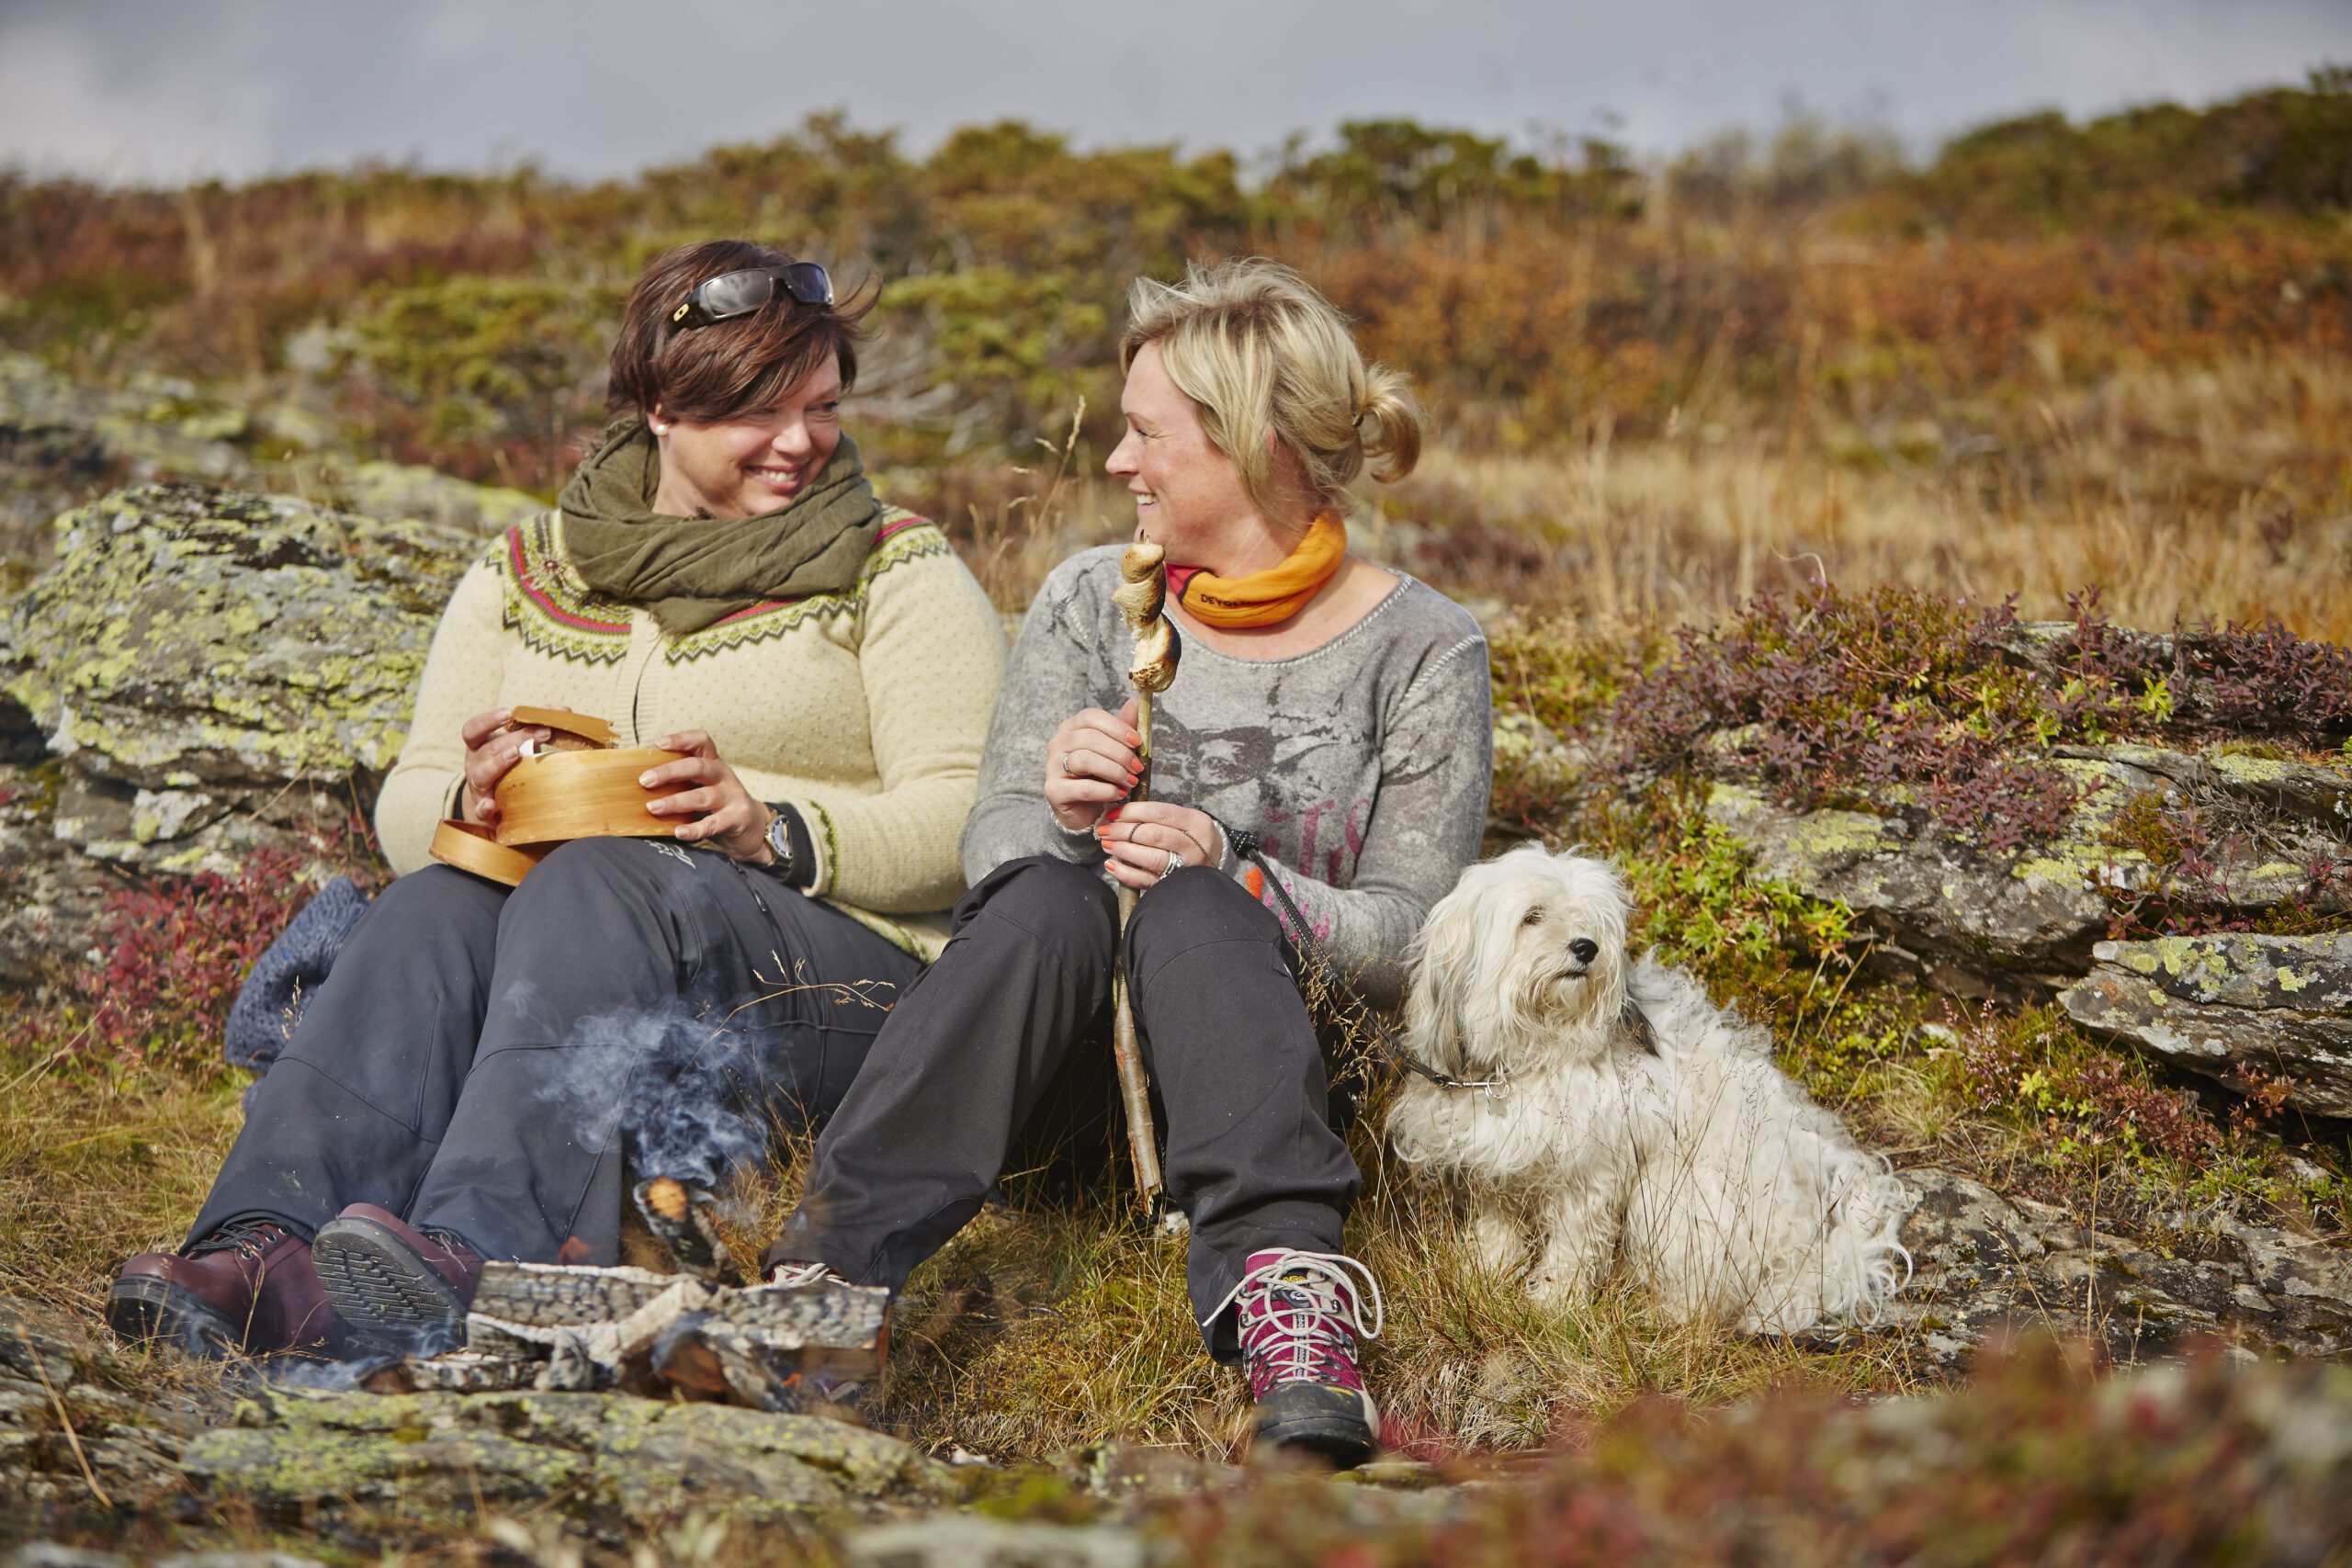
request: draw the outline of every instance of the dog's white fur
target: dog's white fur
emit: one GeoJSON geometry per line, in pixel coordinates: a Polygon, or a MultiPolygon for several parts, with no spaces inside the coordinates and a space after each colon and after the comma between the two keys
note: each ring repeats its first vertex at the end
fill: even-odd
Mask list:
{"type": "Polygon", "coordinates": [[[1613,867],[1599,860],[1528,846],[1472,868],[1433,909],[1416,944],[1405,1016],[1408,1049],[1453,1077],[1497,1081],[1488,1089],[1445,1089],[1409,1076],[1389,1115],[1386,1131],[1402,1159],[1456,1179],[1471,1195],[1473,1244],[1485,1262],[1500,1271],[1526,1270],[1531,1294],[1552,1304],[1588,1297],[1619,1259],[1675,1316],[1734,1323],[1745,1333],[1796,1334],[1819,1323],[1871,1319],[1907,1275],[1909,1260],[1895,1237],[1912,1201],[1902,1182],[1772,1065],[1769,1033],[1714,1006],[1694,980],[1645,957],[1628,968],[1624,945],[1631,898],[1613,867]]]}

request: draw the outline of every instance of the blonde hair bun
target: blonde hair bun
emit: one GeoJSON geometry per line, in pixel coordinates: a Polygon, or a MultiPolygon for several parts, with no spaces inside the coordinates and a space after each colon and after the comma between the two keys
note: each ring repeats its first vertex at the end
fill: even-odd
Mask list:
{"type": "Polygon", "coordinates": [[[1347,489],[1371,460],[1374,480],[1392,483],[1410,473],[1419,457],[1424,420],[1404,375],[1365,360],[1341,312],[1293,269],[1265,257],[1190,265],[1181,285],[1139,278],[1129,292],[1129,322],[1121,341],[1121,365],[1126,370],[1146,344],[1159,344],[1163,365],[1177,387],[1201,407],[1204,433],[1235,464],[1253,502],[1271,517],[1287,503],[1273,457],[1275,444],[1293,454],[1316,509],[1346,515],[1353,502],[1347,489]]]}

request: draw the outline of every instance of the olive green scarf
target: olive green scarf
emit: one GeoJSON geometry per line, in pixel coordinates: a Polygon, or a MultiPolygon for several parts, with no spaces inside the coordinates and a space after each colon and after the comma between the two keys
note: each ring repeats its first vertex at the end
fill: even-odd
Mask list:
{"type": "Polygon", "coordinates": [[[650,510],[662,477],[658,446],[642,421],[631,420],[608,426],[599,446],[581,466],[560,495],[564,556],[587,587],[600,595],[646,606],[666,635],[684,636],[763,601],[842,591],[853,585],[876,535],[881,507],[865,476],[856,446],[846,434],[808,487],[780,510],[743,519],[679,518],[650,510]]]}

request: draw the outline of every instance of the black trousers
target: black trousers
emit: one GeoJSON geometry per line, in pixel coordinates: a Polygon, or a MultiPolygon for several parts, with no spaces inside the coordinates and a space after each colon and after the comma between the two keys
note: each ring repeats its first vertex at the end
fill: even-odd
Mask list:
{"type": "Polygon", "coordinates": [[[245,1124],[189,1235],[192,1241],[241,1216],[272,1217],[307,1235],[352,1201],[375,1202],[422,1226],[448,1228],[493,1258],[616,1262],[626,1156],[639,1172],[714,1179],[726,1161],[758,1152],[768,1111],[819,1122],[841,1102],[890,1008],[922,964],[853,919],[719,854],[650,840],[594,839],[559,847],[514,890],[439,865],[397,878],[356,929],[283,1054],[253,1091],[245,1124]]]}
{"type": "MultiPolygon", "coordinates": [[[[1112,957],[1117,946],[1115,897],[1096,874],[1038,856],[1000,866],[961,901],[949,946],[900,1002],[868,1055],[864,1071],[819,1139],[807,1191],[767,1258],[821,1261],[854,1281],[895,1288],[976,1214],[1075,1049],[1108,1055],[1112,957]]],[[[1213,1355],[1236,1359],[1229,1314],[1216,1314],[1251,1252],[1273,1247],[1335,1252],[1361,1178],[1344,1142],[1329,1123],[1324,1065],[1277,920],[1230,877],[1193,867],[1143,893],[1131,919],[1124,956],[1140,1040],[1159,1105],[1168,1195],[1192,1220],[1188,1289],[1213,1355]]]]}

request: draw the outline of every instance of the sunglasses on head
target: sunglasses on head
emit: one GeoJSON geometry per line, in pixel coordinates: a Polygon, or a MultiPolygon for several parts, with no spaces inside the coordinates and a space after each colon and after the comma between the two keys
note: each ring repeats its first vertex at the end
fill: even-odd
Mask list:
{"type": "Polygon", "coordinates": [[[779,265],[762,266],[725,273],[697,285],[670,318],[673,325],[695,328],[749,314],[760,309],[775,297],[779,284],[793,299],[805,304],[830,307],[835,302],[831,279],[822,265],[810,262],[795,262],[779,265]]]}

